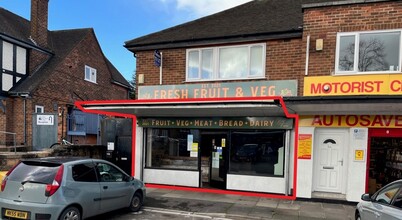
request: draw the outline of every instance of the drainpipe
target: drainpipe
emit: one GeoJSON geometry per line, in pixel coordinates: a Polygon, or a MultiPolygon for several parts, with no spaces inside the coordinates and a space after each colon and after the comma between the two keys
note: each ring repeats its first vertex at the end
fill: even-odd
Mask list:
{"type": "Polygon", "coordinates": [[[24,97],[23,100],[23,107],[24,123],[23,127],[24,133],[24,146],[28,145],[27,144],[27,138],[26,123],[26,97],[24,97]]]}
{"type": "Polygon", "coordinates": [[[308,74],[309,62],[309,55],[310,39],[310,35],[307,35],[306,51],[306,56],[305,71],[305,76],[309,75],[308,74]]]}

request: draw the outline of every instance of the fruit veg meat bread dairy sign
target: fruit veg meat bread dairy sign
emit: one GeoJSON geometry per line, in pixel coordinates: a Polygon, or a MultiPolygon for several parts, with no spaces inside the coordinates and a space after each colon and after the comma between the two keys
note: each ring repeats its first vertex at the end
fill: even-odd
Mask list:
{"type": "Polygon", "coordinates": [[[344,77],[340,76],[332,76],[310,77],[305,77],[304,90],[304,96],[331,96],[354,95],[402,95],[402,74],[393,74],[391,75],[374,75],[354,76],[348,76],[344,77]]]}

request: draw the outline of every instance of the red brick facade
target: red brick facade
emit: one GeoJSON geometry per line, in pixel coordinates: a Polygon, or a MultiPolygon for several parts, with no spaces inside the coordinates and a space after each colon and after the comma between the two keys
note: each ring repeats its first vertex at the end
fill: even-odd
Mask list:
{"type": "MultiPolygon", "coordinates": [[[[302,44],[301,39],[295,38],[293,39],[266,41],[266,63],[265,70],[266,80],[289,80],[296,79],[300,80],[302,77],[304,65],[302,58],[302,44]]],[[[160,50],[163,55],[163,85],[186,84],[186,50],[191,48],[183,48],[181,49],[174,49],[160,50]]],[[[144,74],[144,84],[137,84],[137,86],[154,85],[159,85],[159,68],[154,65],[154,51],[137,52],[137,60],[136,64],[137,74],[144,74]]]]}
{"type": "MultiPolygon", "coordinates": [[[[334,71],[335,67],[336,45],[336,39],[337,33],[342,32],[368,31],[377,30],[381,30],[398,29],[402,28],[402,1],[390,1],[388,2],[362,4],[357,4],[338,6],[314,8],[308,8],[304,10],[303,44],[306,45],[307,36],[310,35],[309,66],[309,76],[320,76],[331,75],[334,71]],[[315,45],[316,39],[323,39],[324,46],[322,51],[315,51],[315,45]]],[[[303,60],[305,60],[305,47],[302,47],[303,51],[303,60]]]]}
{"type": "MultiPolygon", "coordinates": [[[[7,99],[6,114],[2,113],[0,120],[2,126],[1,130],[16,133],[16,144],[31,146],[32,142],[32,118],[35,111],[35,105],[44,106],[45,113],[56,113],[59,115],[58,120],[58,139],[66,136],[67,128],[67,109],[73,107],[75,101],[82,100],[97,100],[128,99],[128,89],[112,83],[112,76],[95,36],[91,30],[88,34],[54,70],[50,77],[45,80],[32,92],[30,97],[26,98],[11,98],[7,99]],[[97,70],[96,84],[85,80],[85,64],[97,70]],[[61,109],[64,108],[63,115],[61,109]]],[[[76,138],[81,144],[96,143],[96,138],[88,137],[86,138],[76,138]]]]}

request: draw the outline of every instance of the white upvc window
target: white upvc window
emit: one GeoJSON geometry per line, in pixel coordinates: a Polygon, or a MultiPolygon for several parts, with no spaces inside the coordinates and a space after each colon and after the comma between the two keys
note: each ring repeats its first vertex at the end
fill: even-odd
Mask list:
{"type": "Polygon", "coordinates": [[[337,34],[336,56],[335,67],[335,75],[357,74],[401,73],[401,63],[402,47],[401,43],[402,39],[401,30],[388,30],[386,31],[370,31],[362,32],[340,33],[337,34]]]}
{"type": "Polygon", "coordinates": [[[35,105],[35,113],[44,113],[44,106],[39,105],[35,105]]]}
{"type": "Polygon", "coordinates": [[[97,70],[96,69],[89,66],[85,65],[85,80],[95,83],[96,83],[97,74],[97,70]]]}
{"type": "Polygon", "coordinates": [[[252,78],[265,78],[265,58],[266,44],[251,44],[249,45],[243,45],[220,47],[189,49],[187,50],[186,61],[186,81],[203,81],[226,80],[251,79],[252,78]]]}

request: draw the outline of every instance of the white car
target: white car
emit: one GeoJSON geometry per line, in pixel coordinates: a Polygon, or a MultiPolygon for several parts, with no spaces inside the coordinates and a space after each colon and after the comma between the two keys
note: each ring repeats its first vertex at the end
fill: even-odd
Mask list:
{"type": "Polygon", "coordinates": [[[397,180],[385,186],[379,190],[371,196],[368,194],[363,194],[361,198],[363,200],[357,204],[355,215],[355,220],[398,220],[402,219],[402,180],[397,180]]]}

